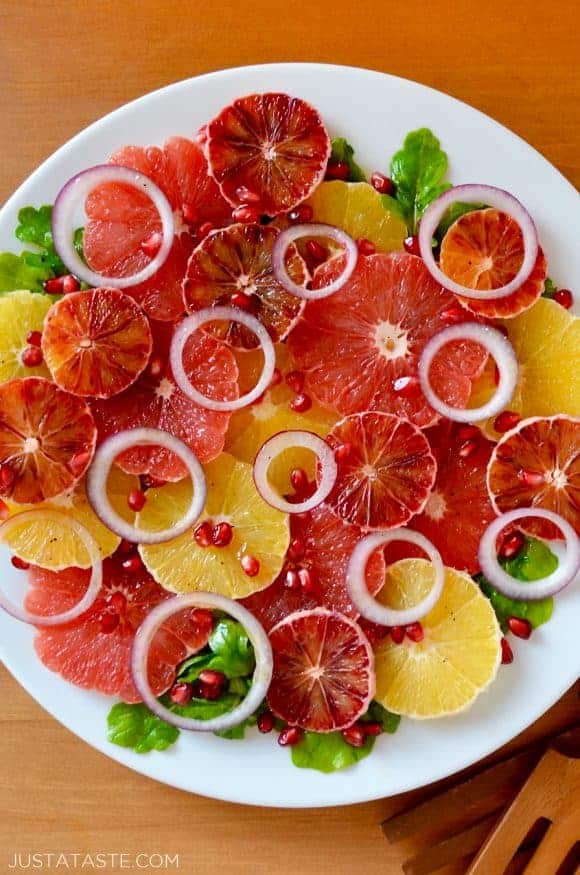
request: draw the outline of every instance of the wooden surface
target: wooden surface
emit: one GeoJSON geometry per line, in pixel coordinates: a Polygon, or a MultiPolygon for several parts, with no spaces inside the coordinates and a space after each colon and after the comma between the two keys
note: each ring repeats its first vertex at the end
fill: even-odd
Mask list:
{"type": "MultiPolygon", "coordinates": [[[[580,186],[580,67],[578,63],[577,6],[574,2],[531,4],[526,0],[442,3],[323,0],[315,4],[303,1],[179,0],[102,0],[98,3],[30,0],[0,0],[0,203],[51,152],[88,123],[129,100],[167,83],[214,69],[250,63],[289,60],[322,61],[370,67],[418,80],[447,92],[494,116],[533,144],[575,184],[580,186]]],[[[351,807],[310,812],[258,810],[193,797],[143,779],[90,749],[45,714],[2,669],[0,676],[1,774],[0,871],[7,871],[14,852],[157,852],[180,855],[180,871],[202,875],[213,873],[347,873],[358,871],[399,872],[400,849],[386,844],[378,826],[384,818],[427,793],[351,807]]],[[[537,733],[570,720],[578,698],[571,694],[532,731],[537,733]]]]}

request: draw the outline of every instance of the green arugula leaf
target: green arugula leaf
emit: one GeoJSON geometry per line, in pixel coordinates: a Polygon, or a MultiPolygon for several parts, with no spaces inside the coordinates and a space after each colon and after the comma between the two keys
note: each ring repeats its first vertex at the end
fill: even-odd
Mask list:
{"type": "Polygon", "coordinates": [[[366,178],[364,172],[354,159],[354,148],[349,144],[345,138],[338,137],[331,140],[331,155],[329,160],[332,162],[343,162],[348,164],[350,171],[348,181],[353,182],[365,181],[366,178]]]}
{"type": "Polygon", "coordinates": [[[109,741],[122,747],[131,748],[138,753],[146,753],[152,750],[162,751],[173,745],[179,736],[179,730],[157,717],[144,704],[129,704],[121,702],[114,705],[108,714],[107,721],[108,730],[107,735],[109,741]]]}
{"type": "Polygon", "coordinates": [[[253,647],[243,626],[239,623],[230,619],[222,619],[216,624],[208,642],[209,646],[221,663],[221,671],[229,678],[244,677],[252,674],[255,666],[255,660],[253,647]]]}
{"type": "Polygon", "coordinates": [[[296,744],[291,747],[291,755],[293,764],[299,768],[309,768],[325,773],[330,773],[353,765],[370,754],[374,745],[375,737],[368,736],[362,748],[355,748],[345,742],[340,732],[324,733],[317,733],[306,731],[302,739],[296,744]]]}
{"type": "Polygon", "coordinates": [[[545,281],[544,288],[542,293],[542,297],[553,299],[555,294],[558,290],[558,288],[551,278],[547,277],[545,281]]]}
{"type": "Polygon", "coordinates": [[[384,732],[391,734],[395,733],[399,726],[401,720],[401,716],[393,713],[384,708],[378,701],[374,700],[371,703],[367,712],[360,720],[364,722],[379,722],[384,732]]]}
{"type": "Polygon", "coordinates": [[[429,203],[450,187],[449,183],[443,182],[447,170],[448,162],[446,153],[441,149],[439,141],[429,129],[423,128],[411,132],[405,137],[403,148],[394,155],[391,162],[390,175],[396,187],[396,198],[401,207],[410,232],[415,233],[418,221],[429,203]]]}

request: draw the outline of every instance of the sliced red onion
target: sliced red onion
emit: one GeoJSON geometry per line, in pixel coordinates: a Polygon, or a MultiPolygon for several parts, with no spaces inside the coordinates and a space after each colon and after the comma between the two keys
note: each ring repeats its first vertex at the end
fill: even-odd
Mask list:
{"type": "Polygon", "coordinates": [[[422,390],[430,405],[440,414],[456,422],[475,422],[494,416],[506,407],[511,399],[516,386],[519,371],[517,358],[512,346],[505,336],[492,327],[475,323],[468,322],[450,326],[439,332],[430,339],[424,348],[419,361],[418,373],[422,390]],[[499,373],[499,381],[495,394],[487,403],[477,408],[456,408],[447,404],[438,397],[431,386],[429,374],[432,363],[437,353],[448,343],[457,340],[470,340],[484,347],[495,360],[499,373]]]}
{"type": "Polygon", "coordinates": [[[174,379],[183,393],[202,407],[215,411],[234,411],[249,405],[263,394],[269,387],[274,373],[276,362],[276,354],[271,338],[261,322],[253,316],[237,308],[228,306],[216,306],[197,311],[182,321],[174,333],[170,350],[170,360],[174,379]],[[183,354],[186,342],[193,333],[207,323],[220,320],[235,322],[243,325],[257,337],[264,356],[263,368],[259,379],[254,388],[236,399],[229,401],[214,400],[202,394],[193,386],[186,373],[183,364],[183,354]]]}
{"type": "Polygon", "coordinates": [[[234,727],[252,715],[264,699],[272,677],[273,663],[272,649],[268,637],[258,620],[240,603],[214,593],[197,592],[184,595],[179,595],[158,604],[146,617],[138,629],[135,637],[132,654],[132,671],[135,684],[144,702],[152,712],[165,721],[181,729],[203,731],[222,731],[234,727]],[[152,691],[148,679],[148,658],[149,650],[156,633],[162,624],[175,614],[185,609],[198,609],[221,610],[242,624],[253,646],[256,664],[250,689],[244,700],[230,712],[208,720],[201,720],[177,715],[160,703],[152,691]]]}
{"type": "Polygon", "coordinates": [[[72,177],[59,192],[54,205],[52,219],[52,231],[55,248],[65,265],[75,276],[94,287],[106,286],[122,289],[144,281],[153,276],[167,259],[174,241],[174,220],[172,208],[166,196],[156,184],[145,175],[127,167],[106,164],[94,166],[72,177]],[[141,270],[129,276],[119,277],[106,276],[91,270],[78,254],[74,246],[73,237],[75,226],[75,217],[79,204],[84,203],[88,195],[96,188],[107,183],[119,183],[131,186],[147,194],[159,212],[162,228],[162,243],[155,257],[141,270]]]}
{"type": "Polygon", "coordinates": [[[109,529],[130,542],[145,544],[155,544],[174,539],[190,528],[199,517],[205,505],[207,493],[206,481],[203,469],[196,456],[184,442],[168,432],[154,428],[137,428],[124,430],[106,439],[97,449],[87,475],[86,491],[89,502],[99,518],[109,529]],[[181,520],[170,528],[159,531],[147,531],[130,524],[121,517],[113,507],[107,495],[107,480],[114,461],[122,452],[137,446],[152,446],[159,446],[177,455],[186,467],[192,480],[193,492],[190,508],[181,520]]]}
{"type": "Polygon", "coordinates": [[[257,490],[265,501],[273,507],[285,513],[294,514],[310,511],[324,501],[330,493],[336,481],[337,475],[337,465],[333,451],[325,441],[317,435],[308,431],[290,430],[276,434],[266,441],[257,453],[254,464],[254,479],[257,490]],[[268,470],[273,460],[285,450],[300,447],[314,451],[320,463],[320,481],[316,490],[310,498],[298,503],[291,503],[278,494],[268,479],[268,470]]]}
{"type": "Polygon", "coordinates": [[[0,540],[12,530],[24,523],[35,525],[40,521],[48,518],[53,520],[56,518],[76,535],[86,549],[91,563],[91,574],[87,590],[81,599],[71,608],[61,613],[45,616],[34,614],[10,601],[5,594],[0,591],[0,606],[12,616],[24,622],[38,626],[54,626],[69,622],[75,619],[89,609],[96,599],[102,585],[102,560],[98,545],[88,529],[74,518],[56,510],[40,508],[19,513],[5,520],[0,526],[0,540]]]}
{"type": "Polygon", "coordinates": [[[530,276],[535,264],[538,252],[538,239],[536,227],[531,217],[520,201],[506,191],[493,186],[478,184],[467,184],[454,187],[445,192],[429,205],[420,221],[418,238],[421,255],[430,273],[439,284],[457,295],[478,300],[493,300],[506,297],[522,286],[530,276]],[[450,206],[456,202],[471,203],[484,203],[510,216],[519,226],[523,235],[524,257],[520,269],[510,282],[503,286],[492,290],[475,290],[461,285],[450,278],[442,271],[434,259],[432,241],[439,223],[450,206]]]}
{"type": "Polygon", "coordinates": [[[346,578],[349,595],[353,603],[362,616],[375,623],[387,626],[401,626],[416,622],[426,615],[434,606],[440,598],[444,585],[445,571],[439,551],[435,547],[427,538],[418,532],[405,528],[399,528],[384,532],[378,532],[367,535],[358,542],[351,555],[347,569],[346,578]],[[366,569],[369,559],[376,550],[392,542],[401,540],[418,546],[427,554],[433,566],[435,573],[433,585],[427,596],[418,604],[406,609],[394,609],[381,604],[368,590],[366,582],[366,569]]]}
{"type": "Polygon", "coordinates": [[[478,554],[481,569],[485,577],[498,591],[512,599],[536,600],[545,598],[558,592],[574,580],[580,568],[580,542],[573,527],[561,516],[547,509],[523,507],[505,513],[493,520],[485,531],[480,542],[478,554]],[[547,520],[560,529],[565,541],[565,553],[556,570],[548,576],[532,582],[521,582],[507,573],[500,565],[497,557],[496,544],[497,538],[506,527],[518,520],[530,517],[547,520]]]}
{"type": "Polygon", "coordinates": [[[274,244],[272,252],[272,260],[273,270],[276,278],[287,291],[301,299],[310,300],[316,300],[328,297],[343,287],[354,271],[358,257],[358,250],[355,241],[347,234],[339,228],[325,224],[298,224],[290,227],[280,233],[274,244]],[[312,290],[294,283],[288,273],[286,265],[286,257],[288,249],[295,241],[305,237],[326,237],[332,239],[344,247],[346,262],[343,270],[339,277],[328,285],[320,289],[312,290]]]}

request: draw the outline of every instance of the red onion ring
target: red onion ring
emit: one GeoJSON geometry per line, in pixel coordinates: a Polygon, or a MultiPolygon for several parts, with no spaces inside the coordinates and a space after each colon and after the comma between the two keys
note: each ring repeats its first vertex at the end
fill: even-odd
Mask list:
{"type": "Polygon", "coordinates": [[[387,626],[401,626],[416,622],[426,615],[434,606],[440,598],[444,586],[445,570],[440,553],[428,539],[418,532],[404,528],[399,528],[384,532],[371,533],[360,540],[352,552],[346,572],[346,579],[349,595],[353,603],[362,616],[375,623],[387,626]],[[420,547],[428,555],[435,570],[435,579],[432,587],[427,596],[415,606],[405,609],[393,609],[381,604],[368,590],[365,575],[367,563],[374,551],[394,541],[405,541],[420,547]]]}
{"type": "Polygon", "coordinates": [[[154,275],[166,260],[173,244],[174,236],[174,220],[172,208],[166,196],[156,184],[145,175],[127,167],[106,164],[92,167],[72,177],[59,192],[53,208],[52,231],[55,248],[60,257],[69,270],[81,280],[94,287],[104,286],[122,289],[142,282],[154,275]],[[141,270],[131,276],[121,277],[112,277],[103,275],[91,270],[78,254],[73,244],[74,217],[79,202],[84,202],[87,196],[97,187],[108,183],[121,183],[145,192],[158,210],[162,226],[162,244],[154,258],[141,270]]]}
{"type": "Polygon", "coordinates": [[[326,298],[343,287],[350,277],[355,269],[358,257],[358,250],[355,241],[347,234],[339,228],[329,225],[321,224],[302,224],[291,226],[280,233],[275,242],[272,251],[272,263],[274,275],[280,284],[290,293],[302,299],[309,300],[316,300],[326,298]],[[331,238],[343,246],[347,257],[345,267],[339,277],[327,286],[316,290],[308,289],[293,282],[288,273],[285,262],[285,258],[289,247],[298,239],[315,236],[331,238]]]}
{"type": "Polygon", "coordinates": [[[497,330],[489,326],[476,323],[467,322],[445,328],[432,337],[425,346],[419,360],[418,373],[422,391],[429,403],[437,412],[453,421],[460,422],[475,422],[494,416],[508,405],[516,386],[519,371],[517,357],[509,341],[497,330]],[[499,373],[499,383],[493,397],[485,404],[477,408],[455,408],[442,401],[435,393],[431,386],[429,375],[430,367],[437,353],[449,342],[462,339],[472,340],[486,348],[495,360],[499,373]]]}
{"type": "Polygon", "coordinates": [[[0,591],[0,605],[7,613],[23,622],[37,626],[53,626],[63,624],[75,619],[91,607],[96,599],[102,585],[102,560],[98,545],[88,529],[74,518],[59,511],[47,508],[24,511],[9,518],[0,525],[0,539],[14,528],[26,522],[32,524],[36,523],[40,518],[53,518],[57,517],[75,533],[86,549],[91,563],[91,575],[86,592],[76,605],[66,611],[54,615],[42,616],[32,613],[10,601],[5,594],[0,591]]]}
{"type": "Polygon", "coordinates": [[[568,585],[573,580],[580,569],[580,541],[573,527],[561,516],[547,509],[523,507],[502,514],[490,523],[480,541],[478,556],[482,572],[491,585],[503,594],[515,600],[523,599],[530,600],[542,599],[555,594],[568,585]],[[566,551],[556,570],[546,577],[530,582],[521,582],[507,573],[499,564],[496,551],[496,541],[503,529],[517,520],[532,517],[547,520],[559,528],[564,537],[566,551]]]}
{"type": "Polygon", "coordinates": [[[261,322],[253,316],[237,308],[228,306],[215,306],[197,311],[182,321],[174,332],[170,349],[170,362],[175,381],[185,395],[202,407],[215,411],[234,411],[249,405],[264,393],[270,385],[276,364],[276,354],[271,338],[261,322]],[[256,335],[263,352],[264,360],[262,372],[258,381],[253,389],[236,399],[229,401],[220,401],[211,399],[199,392],[190,382],[183,365],[183,351],[188,338],[203,325],[217,320],[232,321],[241,324],[256,335]]]}
{"type": "Polygon", "coordinates": [[[506,297],[522,286],[530,276],[535,264],[538,252],[538,239],[536,227],[530,215],[518,199],[504,190],[493,186],[478,184],[468,184],[454,187],[445,192],[428,206],[420,221],[418,238],[420,253],[431,275],[443,287],[457,295],[478,300],[493,300],[506,297]],[[504,286],[491,290],[475,290],[461,285],[450,278],[440,269],[433,256],[432,241],[436,230],[447,209],[453,204],[460,201],[466,203],[484,203],[510,216],[522,230],[524,249],[524,258],[520,269],[514,278],[504,286]]]}
{"type": "Polygon", "coordinates": [[[273,507],[285,513],[292,514],[307,512],[321,504],[331,492],[337,477],[337,466],[333,451],[325,441],[317,435],[309,431],[289,430],[274,435],[264,443],[256,455],[253,472],[255,485],[262,498],[273,507]],[[298,503],[291,503],[276,493],[268,478],[268,469],[272,462],[283,450],[298,447],[312,450],[317,456],[321,467],[321,478],[318,487],[312,496],[306,500],[298,503]]]}
{"type": "Polygon", "coordinates": [[[132,673],[135,684],[144,702],[152,712],[165,721],[181,729],[203,731],[220,731],[232,728],[251,716],[264,699],[272,677],[273,661],[271,646],[267,635],[257,619],[241,604],[230,599],[213,593],[196,592],[185,595],[179,595],[158,604],[146,617],[137,630],[132,650],[132,673]],[[256,663],[250,690],[244,700],[233,710],[218,717],[202,720],[177,715],[160,703],[153,693],[149,684],[147,670],[149,649],[154,637],[160,626],[176,613],[189,608],[198,608],[222,611],[237,620],[244,628],[254,648],[256,663]]]}
{"type": "Polygon", "coordinates": [[[88,500],[99,518],[109,529],[130,542],[145,544],[155,544],[171,540],[182,534],[194,524],[202,512],[206,502],[207,490],[204,471],[196,456],[184,442],[168,432],[154,428],[137,428],[124,430],[106,439],[97,449],[87,475],[86,488],[88,500]],[[156,532],[140,529],[124,520],[112,506],[107,494],[107,481],[110,470],[116,457],[127,449],[145,445],[160,446],[177,455],[187,468],[192,480],[193,494],[190,506],[182,520],[171,528],[156,532]]]}

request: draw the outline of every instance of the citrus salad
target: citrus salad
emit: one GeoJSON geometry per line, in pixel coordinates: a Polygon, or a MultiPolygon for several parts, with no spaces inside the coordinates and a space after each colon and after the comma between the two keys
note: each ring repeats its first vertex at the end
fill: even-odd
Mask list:
{"type": "Polygon", "coordinates": [[[332,772],[368,756],[379,734],[395,732],[401,720],[449,716],[467,709],[514,657],[509,636],[527,639],[552,616],[554,595],[574,580],[580,565],[580,322],[570,311],[573,294],[551,281],[535,222],[518,198],[479,181],[453,187],[446,181],[447,157],[431,130],[411,131],[386,168],[367,177],[345,138],[331,138],[317,110],[300,98],[268,92],[242,97],[220,111],[190,139],[174,136],[162,146],[127,146],[65,182],[53,205],[21,209],[15,235],[28,248],[0,257],[0,539],[25,577],[20,600],[2,590],[0,607],[36,629],[35,650],[42,664],[72,684],[114,698],[106,728],[111,742],[142,752],[167,749],[185,729],[241,740],[250,732],[272,733],[297,766],[332,772]]]}

